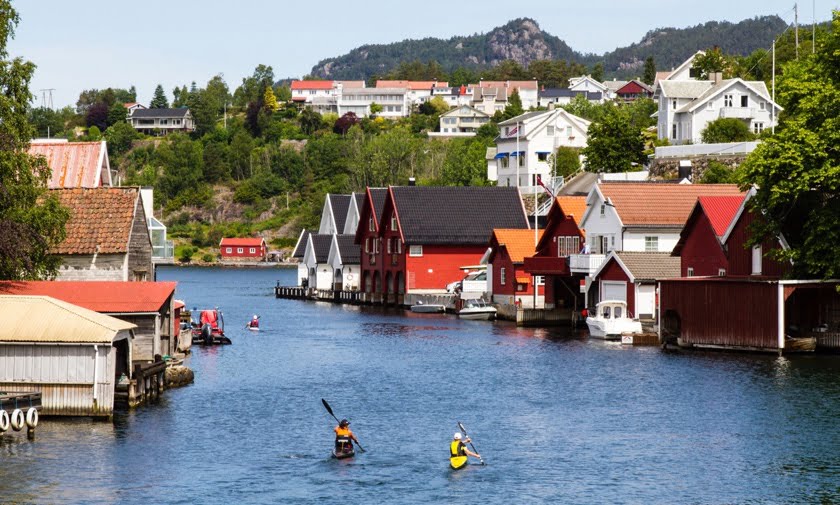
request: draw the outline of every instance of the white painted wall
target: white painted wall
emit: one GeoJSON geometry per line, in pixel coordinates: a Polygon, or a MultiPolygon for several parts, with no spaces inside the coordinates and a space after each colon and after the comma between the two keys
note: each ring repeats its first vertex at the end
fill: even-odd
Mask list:
{"type": "Polygon", "coordinates": [[[645,252],[645,237],[655,236],[658,237],[658,252],[671,252],[678,241],[680,236],[678,232],[670,233],[660,231],[640,232],[635,232],[625,231],[622,238],[622,251],[634,251],[645,252]]]}
{"type": "Polygon", "coordinates": [[[655,296],[656,284],[636,284],[636,293],[635,302],[636,312],[635,317],[646,316],[655,316],[655,296]]]}
{"type": "Polygon", "coordinates": [[[619,251],[623,250],[622,235],[622,226],[617,213],[614,207],[610,205],[605,205],[603,216],[600,212],[600,208],[603,201],[599,198],[593,202],[592,209],[588,214],[585,221],[582,224],[581,228],[586,230],[586,242],[589,246],[591,254],[595,254],[598,251],[596,243],[603,236],[609,237],[610,241],[610,246],[608,250],[615,250],[619,251]]]}

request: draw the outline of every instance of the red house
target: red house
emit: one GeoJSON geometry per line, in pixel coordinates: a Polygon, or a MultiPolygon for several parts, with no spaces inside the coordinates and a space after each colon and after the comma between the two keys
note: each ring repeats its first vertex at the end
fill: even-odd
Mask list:
{"type": "MultiPolygon", "coordinates": [[[[492,286],[492,301],[498,304],[513,305],[520,300],[523,307],[534,307],[534,288],[533,277],[524,270],[524,262],[526,257],[534,255],[535,247],[535,235],[533,230],[523,229],[497,229],[492,232],[490,243],[490,250],[487,260],[492,286]]],[[[537,306],[540,306],[544,295],[544,288],[542,278],[537,277],[537,306]]]]}
{"type": "Polygon", "coordinates": [[[570,273],[568,255],[579,253],[584,243],[584,232],[579,228],[582,217],[586,210],[586,196],[561,196],[556,198],[547,215],[546,226],[537,245],[535,254],[524,259],[524,271],[529,274],[543,276],[545,289],[544,298],[545,308],[582,306],[583,300],[579,288],[582,277],[576,278],[570,273]]]}
{"type": "Polygon", "coordinates": [[[362,244],[362,290],[377,295],[385,295],[388,303],[401,303],[402,294],[420,290],[443,290],[449,283],[463,279],[462,266],[478,264],[487,248],[487,238],[494,228],[529,228],[517,187],[439,187],[401,186],[388,188],[380,220],[376,223],[371,218],[372,198],[365,201],[356,242],[362,244]],[[376,282],[380,275],[381,283],[376,282]]]}
{"type": "Polygon", "coordinates": [[[260,237],[255,238],[223,238],[220,243],[220,253],[223,260],[234,261],[265,261],[267,257],[267,246],[265,240],[260,237]]]}
{"type": "Polygon", "coordinates": [[[676,277],[679,273],[680,261],[666,252],[620,252],[612,251],[592,277],[592,284],[596,287],[599,300],[622,300],[626,302],[628,314],[633,318],[654,319],[656,315],[656,281],[676,277]]]}
{"type": "Polygon", "coordinates": [[[616,94],[619,99],[627,102],[631,102],[641,98],[651,98],[654,94],[653,89],[646,84],[638,80],[631,80],[617,90],[616,94]]]}
{"type": "Polygon", "coordinates": [[[364,197],[359,213],[359,221],[357,229],[355,242],[360,245],[361,263],[360,261],[361,275],[360,291],[368,293],[370,301],[382,302],[382,280],[383,276],[381,255],[380,220],[388,192],[387,188],[367,188],[364,197]]]}

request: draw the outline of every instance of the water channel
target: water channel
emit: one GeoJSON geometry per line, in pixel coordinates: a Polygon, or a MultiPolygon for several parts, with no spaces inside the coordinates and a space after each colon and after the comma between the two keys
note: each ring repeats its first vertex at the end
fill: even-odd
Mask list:
{"type": "Polygon", "coordinates": [[[461,321],[451,316],[414,315],[400,311],[274,299],[272,288],[276,280],[292,282],[292,270],[160,268],[157,279],[179,281],[177,295],[191,307],[221,307],[233,346],[194,349],[189,363],[196,373],[195,385],[168,391],[159,403],[116,415],[113,423],[43,418],[34,443],[19,435],[0,439],[0,503],[232,504],[237,503],[663,503],[840,503],[840,357],[664,352],[654,347],[628,347],[589,339],[565,329],[521,329],[504,322],[461,321]],[[367,453],[342,462],[329,459],[334,424],[319,399],[327,398],[339,416],[348,417],[367,453]],[[448,445],[458,420],[464,423],[488,464],[454,472],[447,469],[448,445]],[[253,313],[261,315],[262,332],[247,332],[243,326],[253,313]]]}

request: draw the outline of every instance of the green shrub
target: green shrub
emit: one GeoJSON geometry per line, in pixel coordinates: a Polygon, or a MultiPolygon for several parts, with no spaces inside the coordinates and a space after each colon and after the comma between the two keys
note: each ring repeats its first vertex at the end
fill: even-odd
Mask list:
{"type": "Polygon", "coordinates": [[[190,263],[195,252],[195,249],[191,246],[187,245],[185,246],[178,246],[176,249],[176,255],[178,256],[178,260],[183,263],[190,263]]]}
{"type": "Polygon", "coordinates": [[[215,256],[209,253],[205,253],[202,257],[202,261],[206,263],[211,263],[215,261],[215,256]]]}

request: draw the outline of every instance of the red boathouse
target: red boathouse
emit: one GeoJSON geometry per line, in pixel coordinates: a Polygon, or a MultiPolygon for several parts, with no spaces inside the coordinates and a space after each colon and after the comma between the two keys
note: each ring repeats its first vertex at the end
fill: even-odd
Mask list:
{"type": "Polygon", "coordinates": [[[265,261],[267,257],[267,245],[263,238],[258,237],[256,238],[223,238],[220,243],[220,255],[223,260],[234,261],[265,261]]]}

